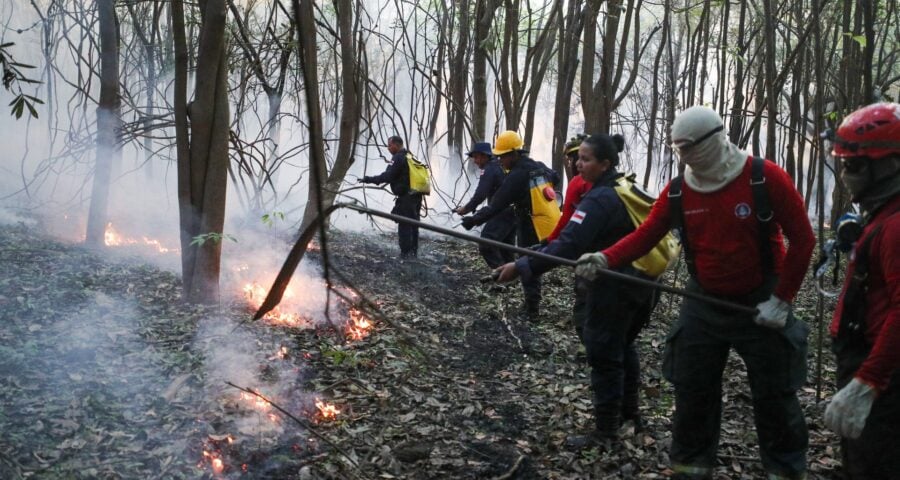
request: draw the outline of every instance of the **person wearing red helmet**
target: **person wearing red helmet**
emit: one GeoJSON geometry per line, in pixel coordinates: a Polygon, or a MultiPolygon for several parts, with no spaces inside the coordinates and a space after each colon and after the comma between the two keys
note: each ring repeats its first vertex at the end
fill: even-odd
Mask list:
{"type": "Polygon", "coordinates": [[[860,109],[845,118],[837,130],[832,154],[842,163],[841,179],[851,196],[851,200],[860,205],[865,225],[850,261],[845,282],[830,328],[837,361],[837,391],[825,411],[825,424],[841,436],[843,467],[849,479],[885,479],[900,476],[900,423],[900,103],[877,103],[860,109]]]}

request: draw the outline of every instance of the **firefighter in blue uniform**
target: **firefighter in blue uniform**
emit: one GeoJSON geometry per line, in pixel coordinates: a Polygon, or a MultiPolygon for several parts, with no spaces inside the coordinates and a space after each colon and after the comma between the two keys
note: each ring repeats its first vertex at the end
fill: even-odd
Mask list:
{"type": "MultiPolygon", "coordinates": [[[[492,153],[499,157],[502,166],[508,173],[503,183],[495,193],[489,206],[481,209],[475,215],[463,218],[462,225],[467,231],[503,213],[512,205],[517,221],[517,242],[519,246],[527,247],[539,243],[539,238],[531,219],[532,208],[529,182],[533,172],[539,170],[545,173],[553,184],[558,184],[558,176],[544,165],[530,158],[520,135],[513,131],[504,131],[497,137],[492,153]]],[[[538,316],[541,296],[541,282],[538,275],[521,280],[525,299],[525,315],[532,319],[538,316]]]]}
{"type": "MultiPolygon", "coordinates": [[[[506,175],[498,160],[493,158],[490,144],[486,142],[478,142],[467,154],[480,169],[480,175],[476,189],[471,199],[464,205],[453,210],[456,214],[465,215],[474,211],[479,205],[485,201],[490,205],[495,194],[505,179],[506,175]]],[[[484,225],[481,232],[481,237],[513,245],[515,241],[516,231],[516,218],[512,208],[506,208],[502,212],[488,220],[484,225]]],[[[479,250],[487,265],[493,269],[514,260],[514,254],[510,251],[486,245],[480,245],[479,250]]]]}
{"type": "MultiPolygon", "coordinates": [[[[366,184],[389,184],[391,192],[396,196],[395,205],[391,213],[419,221],[423,198],[423,194],[410,190],[410,176],[408,163],[406,158],[407,152],[403,145],[403,140],[398,136],[391,136],[388,140],[387,149],[392,154],[391,163],[385,171],[379,175],[362,177],[358,182],[366,184]]],[[[398,223],[398,236],[401,259],[414,258],[418,256],[419,230],[417,226],[398,223]]]]}

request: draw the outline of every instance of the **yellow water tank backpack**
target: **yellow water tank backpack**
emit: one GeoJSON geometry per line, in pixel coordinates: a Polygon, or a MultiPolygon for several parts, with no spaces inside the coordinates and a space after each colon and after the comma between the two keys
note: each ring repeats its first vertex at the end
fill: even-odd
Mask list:
{"type": "Polygon", "coordinates": [[[416,159],[411,153],[407,152],[406,159],[408,164],[410,184],[410,191],[426,195],[430,195],[431,190],[430,183],[430,174],[427,166],[416,159]]]}
{"type": "MultiPolygon", "coordinates": [[[[638,186],[635,182],[635,174],[627,176],[622,176],[616,179],[615,191],[624,204],[631,219],[636,229],[646,219],[656,199],[638,186]]],[[[650,277],[658,277],[676,262],[680,251],[680,245],[671,232],[670,232],[646,255],[632,262],[632,266],[639,271],[650,277]]]]}
{"type": "Polygon", "coordinates": [[[539,241],[543,241],[552,233],[556,226],[561,215],[560,209],[556,197],[556,193],[553,188],[553,184],[548,180],[543,169],[537,169],[532,171],[529,177],[529,187],[531,203],[531,219],[539,241]]]}

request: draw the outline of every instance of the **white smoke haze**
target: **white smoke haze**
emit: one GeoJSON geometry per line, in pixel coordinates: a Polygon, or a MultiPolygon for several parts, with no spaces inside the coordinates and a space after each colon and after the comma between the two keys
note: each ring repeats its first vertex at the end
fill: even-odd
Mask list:
{"type": "Polygon", "coordinates": [[[304,391],[299,385],[304,379],[304,372],[294,361],[298,353],[289,337],[274,330],[261,337],[259,331],[252,331],[223,317],[207,317],[200,322],[192,347],[203,356],[203,387],[204,395],[224,405],[225,417],[218,421],[233,422],[234,430],[222,430],[219,434],[232,434],[235,439],[250,436],[254,442],[274,443],[281,440],[278,436],[286,432],[296,433],[297,426],[262,399],[231,387],[226,382],[257,391],[298,417],[304,417],[304,410],[312,410],[314,394],[304,391]]]}

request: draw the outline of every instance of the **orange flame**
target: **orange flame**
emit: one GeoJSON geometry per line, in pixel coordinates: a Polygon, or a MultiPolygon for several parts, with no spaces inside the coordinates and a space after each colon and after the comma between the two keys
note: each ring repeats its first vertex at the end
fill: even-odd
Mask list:
{"type": "Polygon", "coordinates": [[[319,410],[322,418],[328,420],[334,420],[340,412],[334,404],[326,403],[317,398],[315,401],[315,405],[319,410]]]}
{"type": "MultiPolygon", "coordinates": [[[[293,327],[301,327],[307,324],[307,320],[296,313],[288,312],[282,310],[281,306],[277,306],[265,315],[263,319],[278,324],[293,327]]],[[[252,308],[257,309],[261,306],[266,297],[268,290],[261,285],[255,282],[251,282],[244,285],[243,289],[244,297],[248,303],[252,308]]],[[[291,288],[287,287],[283,296],[283,300],[289,299],[295,295],[291,288]]]]}
{"type": "Polygon", "coordinates": [[[359,310],[355,308],[351,308],[349,311],[350,318],[347,327],[347,335],[354,340],[361,340],[369,334],[373,326],[372,322],[359,310]]]}
{"type": "Polygon", "coordinates": [[[123,236],[113,228],[111,221],[106,227],[104,234],[104,243],[106,246],[143,245],[150,246],[160,253],[175,253],[179,251],[178,249],[174,249],[163,246],[159,240],[153,239],[143,236],[141,241],[128,237],[123,236]]]}
{"type": "Polygon", "coordinates": [[[211,452],[204,450],[203,453],[204,460],[209,462],[214,473],[222,473],[225,466],[223,460],[219,456],[219,452],[211,452]]]}
{"type": "Polygon", "coordinates": [[[271,407],[270,403],[259,396],[243,392],[240,395],[241,400],[243,400],[247,403],[251,405],[256,409],[262,411],[267,411],[271,407]]]}

